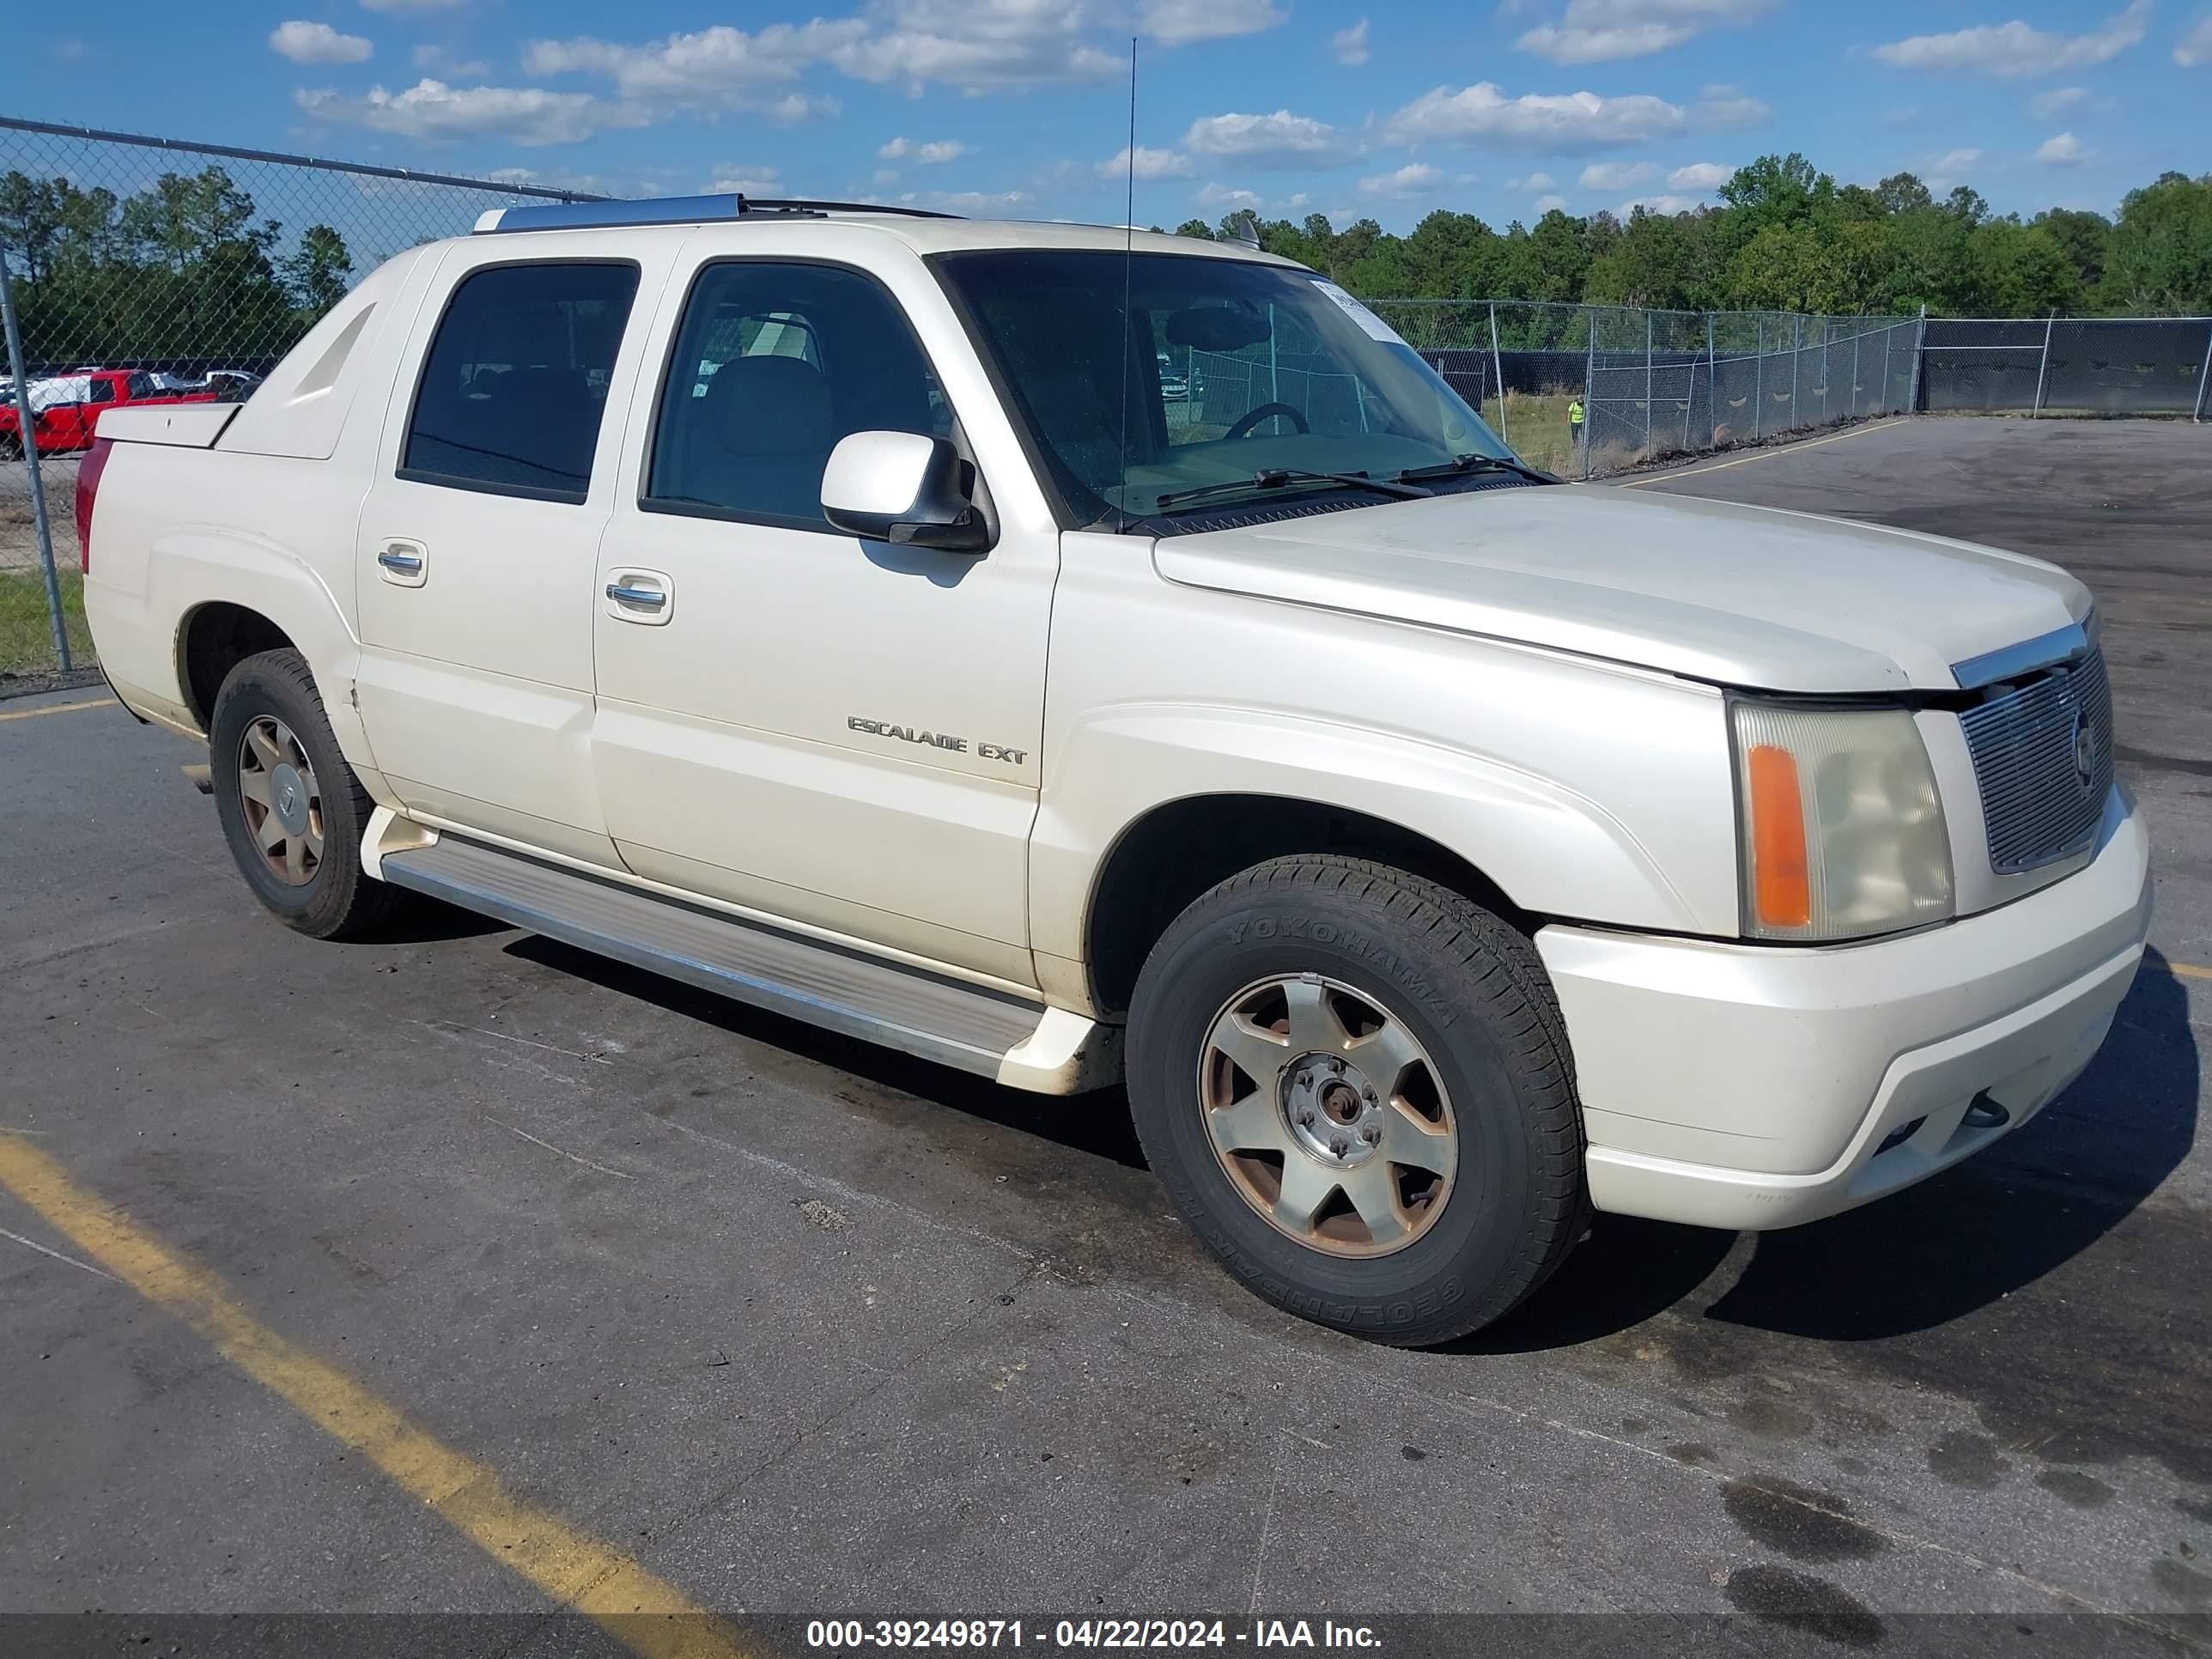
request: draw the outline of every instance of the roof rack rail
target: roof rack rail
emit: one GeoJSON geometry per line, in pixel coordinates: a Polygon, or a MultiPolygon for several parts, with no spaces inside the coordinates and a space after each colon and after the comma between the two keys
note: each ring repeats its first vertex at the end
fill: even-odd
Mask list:
{"type": "Polygon", "coordinates": [[[917,208],[814,200],[756,198],[735,192],[668,198],[585,201],[493,209],[478,216],[473,234],[709,222],[754,217],[822,216],[833,212],[875,213],[928,218],[948,218],[957,216],[917,208]]]}

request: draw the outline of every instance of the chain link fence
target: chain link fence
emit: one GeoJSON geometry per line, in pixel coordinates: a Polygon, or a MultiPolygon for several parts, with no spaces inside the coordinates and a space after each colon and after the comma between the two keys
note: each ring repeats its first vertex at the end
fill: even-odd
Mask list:
{"type": "Polygon", "coordinates": [[[2051,415],[2169,415],[2203,418],[2208,409],[2208,370],[2212,370],[2212,318],[2051,319],[1929,319],[1924,346],[1923,408],[1934,411],[2051,415]]]}
{"type": "Polygon", "coordinates": [[[1701,313],[1544,302],[1370,301],[1528,460],[1565,477],[1597,477],[1671,455],[1722,448],[1865,416],[1900,413],[1913,407],[1921,319],[1816,316],[1776,313],[1701,313]],[[1578,403],[1585,416],[1578,430],[1571,415],[1578,403]]]}
{"type": "Polygon", "coordinates": [[[76,473],[104,408],[140,401],[208,402],[242,398],[346,289],[396,252],[468,229],[480,212],[530,199],[580,200],[578,194],[513,180],[475,180],[0,118],[0,261],[6,270],[9,355],[0,360],[0,693],[64,682],[94,663],[82,615],[75,513],[76,473]]]}

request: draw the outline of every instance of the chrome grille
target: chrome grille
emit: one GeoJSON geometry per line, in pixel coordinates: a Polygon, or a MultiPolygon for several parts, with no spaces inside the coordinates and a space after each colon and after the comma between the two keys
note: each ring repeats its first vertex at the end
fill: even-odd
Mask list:
{"type": "Polygon", "coordinates": [[[2079,853],[2091,844],[2112,785],[2114,763],[2112,702],[2102,653],[2094,651],[2072,663],[2054,668],[1966,712],[1961,719],[1982,800],[1991,866],[2000,875],[2024,872],[2079,853]]]}

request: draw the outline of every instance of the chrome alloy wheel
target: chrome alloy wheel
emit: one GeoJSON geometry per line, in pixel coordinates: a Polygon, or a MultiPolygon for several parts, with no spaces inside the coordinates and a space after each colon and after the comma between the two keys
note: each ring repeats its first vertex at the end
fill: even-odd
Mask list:
{"type": "Polygon", "coordinates": [[[1341,1257],[1372,1257],[1404,1249],[1435,1223],[1452,1190],[1458,1158],[1455,1120],[1442,1078],[1425,1050],[1404,1024],[1366,994],[1337,981],[1310,974],[1265,979],[1247,987],[1224,1004],[1208,1028],[1199,1069],[1200,1106],[1216,1157],[1247,1203],[1279,1231],[1300,1243],[1341,1257]]]}
{"type": "Polygon", "coordinates": [[[289,885],[305,886],[313,880],[322,862],[325,829],[322,802],[311,761],[296,735],[283,720],[265,714],[251,720],[240,741],[237,765],[240,803],[247,831],[271,872],[289,885]]]}

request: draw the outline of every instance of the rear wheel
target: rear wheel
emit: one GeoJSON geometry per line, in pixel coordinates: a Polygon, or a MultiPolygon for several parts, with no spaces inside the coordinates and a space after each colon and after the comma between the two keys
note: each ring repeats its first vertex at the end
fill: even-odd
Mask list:
{"type": "Polygon", "coordinates": [[[1130,1009],[1130,1089],[1139,1133],[1152,1166],[1203,1241],[1248,1287],[1291,1311],[1353,1334],[1407,1346],[1442,1342],[1497,1320],[1531,1293],[1563,1260],[1584,1228],[1581,1128],[1565,1030],[1534,946],[1496,916],[1440,885],[1373,862],[1316,855],[1273,860],[1231,879],[1194,902],[1170,927],[1146,961],[1130,1009]]]}
{"type": "Polygon", "coordinates": [[[368,877],[361,864],[361,842],[373,805],[339,750],[309,669],[297,651],[286,648],[251,655],[234,666],[217,695],[210,726],[211,777],[223,832],[243,875],[261,902],[289,926],[315,938],[343,939],[369,932],[385,920],[397,901],[394,890],[368,877]]]}

